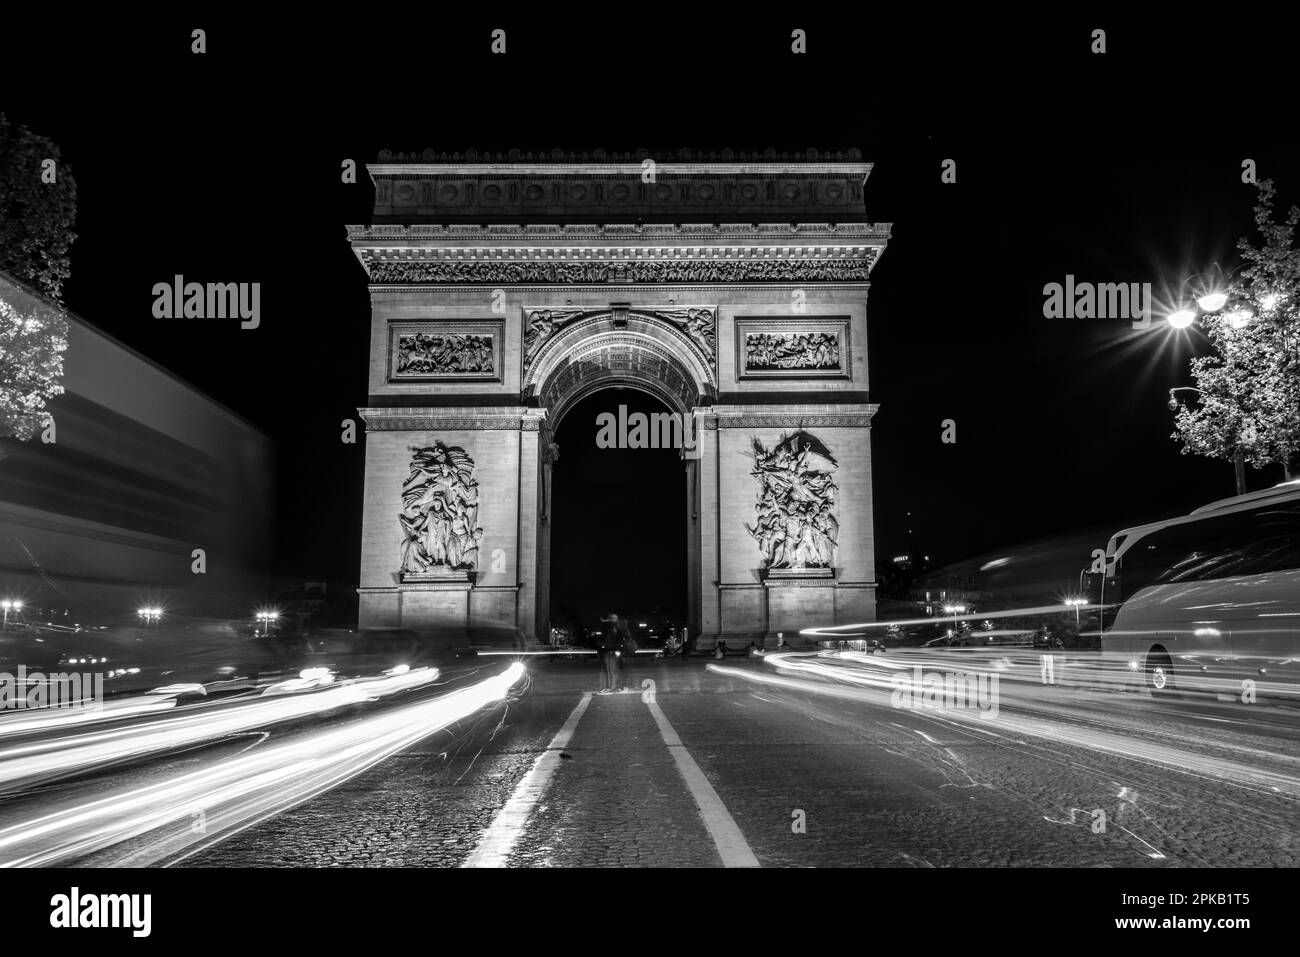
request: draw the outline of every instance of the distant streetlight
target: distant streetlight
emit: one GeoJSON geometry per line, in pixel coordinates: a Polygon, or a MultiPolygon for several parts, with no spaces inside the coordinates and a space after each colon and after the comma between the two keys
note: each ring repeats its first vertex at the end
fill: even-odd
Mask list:
{"type": "Polygon", "coordinates": [[[1076,617],[1076,632],[1080,627],[1080,607],[1087,604],[1087,599],[1080,597],[1071,597],[1065,599],[1065,604],[1074,606],[1076,617]]]}
{"type": "Polygon", "coordinates": [[[255,619],[262,624],[262,636],[269,636],[271,625],[279,619],[279,612],[270,610],[264,610],[255,612],[255,619]]]}
{"type": "Polygon", "coordinates": [[[22,601],[7,599],[0,602],[0,605],[3,609],[3,628],[7,631],[7,624],[10,611],[17,612],[21,611],[23,605],[22,601]]]}
{"type": "Polygon", "coordinates": [[[146,626],[160,620],[163,614],[161,607],[151,606],[138,608],[137,614],[146,624],[146,626]]]}

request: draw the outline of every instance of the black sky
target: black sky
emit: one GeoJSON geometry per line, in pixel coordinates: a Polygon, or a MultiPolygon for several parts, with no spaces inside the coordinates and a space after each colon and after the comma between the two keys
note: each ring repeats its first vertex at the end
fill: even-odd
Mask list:
{"type": "MultiPolygon", "coordinates": [[[[1300,199],[1300,149],[1290,142],[1293,111],[1270,99],[1294,94],[1269,82],[1271,35],[1230,23],[1204,29],[1107,17],[1109,53],[1087,52],[1096,17],[927,16],[925,23],[802,16],[797,23],[680,21],[649,8],[643,18],[575,27],[568,19],[449,18],[430,8],[332,23],[323,12],[306,24],[166,16],[140,24],[73,22],[32,32],[6,64],[0,110],[58,143],[79,184],[79,213],[67,302],[80,314],[248,417],[276,441],[280,479],[276,569],[285,577],[357,578],[363,448],[339,443],[339,423],[366,401],[369,307],[364,275],[345,242],[344,224],[368,222],[371,186],[340,183],[340,160],[373,161],[380,149],[859,147],[876,166],[867,185],[867,219],[894,223],[894,235],[874,274],[868,309],[871,398],[882,405],[873,430],[880,557],[917,545],[942,563],[1020,541],[1164,516],[1231,492],[1231,466],[1179,454],[1165,402],[1169,386],[1185,384],[1195,336],[1132,332],[1123,321],[1043,319],[1042,286],[1072,273],[1082,280],[1169,283],[1215,262],[1234,265],[1234,241],[1250,227],[1253,190],[1239,182],[1243,157],[1277,180],[1284,204],[1300,199]],[[179,274],[200,281],[261,281],[263,327],[153,320],[151,286],[179,274]],[[1207,45],[1223,56],[1249,57],[1249,78],[1231,82],[1202,57],[1207,45]],[[492,57],[487,37],[495,26],[508,29],[508,55],[492,57]],[[790,27],[808,29],[809,55],[789,54],[790,27]],[[189,54],[189,31],[206,24],[209,53],[189,54]],[[940,444],[942,419],[957,420],[957,445],[940,444]],[[957,159],[957,184],[940,183],[940,162],[957,159]]],[[[1273,472],[1249,476],[1254,488],[1279,479],[1273,472]]]]}

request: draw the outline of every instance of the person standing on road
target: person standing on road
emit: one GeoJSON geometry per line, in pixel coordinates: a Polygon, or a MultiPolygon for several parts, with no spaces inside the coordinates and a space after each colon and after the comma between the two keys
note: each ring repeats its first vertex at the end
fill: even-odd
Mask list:
{"type": "Polygon", "coordinates": [[[620,620],[616,614],[610,614],[601,619],[601,634],[597,648],[602,667],[602,685],[599,694],[612,694],[620,685],[618,658],[622,642],[618,626],[620,620]]]}
{"type": "Polygon", "coordinates": [[[638,646],[629,625],[626,620],[619,618],[618,623],[619,641],[618,654],[616,658],[618,665],[618,683],[616,687],[617,691],[626,691],[633,681],[630,675],[630,671],[638,646]]]}

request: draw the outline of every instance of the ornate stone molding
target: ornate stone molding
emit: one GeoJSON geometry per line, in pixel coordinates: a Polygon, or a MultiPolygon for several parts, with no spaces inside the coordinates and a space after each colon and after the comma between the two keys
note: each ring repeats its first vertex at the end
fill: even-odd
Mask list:
{"type": "Polygon", "coordinates": [[[552,221],[560,212],[566,217],[587,217],[599,222],[634,222],[654,215],[680,221],[716,222],[725,215],[750,218],[779,207],[839,219],[843,213],[861,208],[872,165],[859,160],[821,159],[818,151],[738,159],[709,154],[659,152],[584,162],[560,150],[547,158],[528,153],[482,162],[453,155],[445,161],[382,160],[367,167],[375,188],[374,215],[381,220],[482,223],[496,221],[552,221]]]}
{"type": "Polygon", "coordinates": [[[554,284],[652,283],[671,282],[702,283],[763,282],[867,282],[875,258],[862,259],[754,260],[691,260],[680,262],[651,261],[593,262],[506,262],[484,261],[414,262],[370,261],[368,268],[372,284],[477,284],[510,285],[523,283],[554,284]]]}
{"type": "Polygon", "coordinates": [[[524,361],[525,377],[534,364],[549,349],[548,345],[557,334],[579,322],[591,327],[603,320],[613,321],[617,328],[626,328],[628,318],[654,325],[661,324],[674,328],[686,335],[707,367],[711,369],[716,366],[716,307],[691,305],[675,306],[633,307],[625,304],[607,309],[583,310],[560,310],[552,309],[526,310],[524,329],[524,361]]]}
{"type": "Polygon", "coordinates": [[[857,240],[882,243],[890,239],[892,224],[782,222],[778,223],[588,224],[396,224],[350,225],[346,227],[349,240],[355,244],[375,243],[385,240],[403,240],[415,242],[434,240],[579,239],[678,239],[685,237],[712,238],[716,237],[765,239],[780,238],[857,240]]]}
{"type": "Polygon", "coordinates": [[[602,149],[569,151],[558,148],[547,150],[522,150],[518,148],[498,151],[471,149],[450,152],[427,149],[420,152],[395,152],[384,148],[378,155],[378,163],[437,164],[436,169],[448,164],[466,163],[479,165],[497,163],[526,164],[529,169],[552,164],[633,163],[639,165],[644,159],[653,158],[659,162],[702,163],[758,162],[765,163],[816,163],[820,165],[838,162],[859,163],[862,157],[861,150],[855,147],[827,149],[812,147],[790,151],[780,151],[770,147],[762,149],[737,149],[729,147],[710,149],[684,147],[673,150],[651,150],[644,148],[623,151],[602,149]]]}
{"type": "Polygon", "coordinates": [[[705,426],[720,429],[737,429],[776,428],[790,430],[809,428],[830,428],[834,427],[869,428],[872,418],[879,408],[879,404],[840,404],[820,406],[801,405],[784,408],[749,408],[742,406],[718,406],[711,409],[705,426]]]}
{"type": "Polygon", "coordinates": [[[376,408],[359,408],[358,412],[365,422],[367,432],[388,431],[447,431],[480,429],[537,431],[546,411],[522,407],[496,408],[475,408],[463,407],[446,409],[417,407],[399,408],[380,407],[376,408]]]}

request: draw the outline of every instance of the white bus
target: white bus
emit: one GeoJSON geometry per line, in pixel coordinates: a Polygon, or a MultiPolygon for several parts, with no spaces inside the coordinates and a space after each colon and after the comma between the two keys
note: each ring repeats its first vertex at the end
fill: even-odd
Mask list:
{"type": "Polygon", "coordinates": [[[1100,591],[1102,656],[1106,665],[1158,697],[1193,691],[1295,695],[1300,689],[1300,481],[1292,481],[1274,488],[1212,503],[1185,516],[1120,531],[1109,540],[1100,591]]]}

